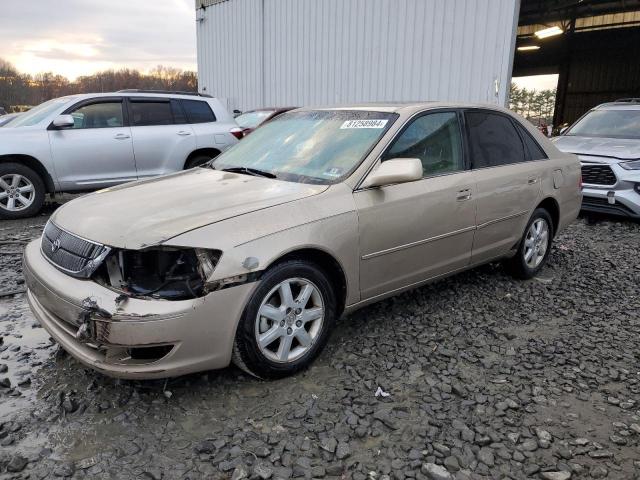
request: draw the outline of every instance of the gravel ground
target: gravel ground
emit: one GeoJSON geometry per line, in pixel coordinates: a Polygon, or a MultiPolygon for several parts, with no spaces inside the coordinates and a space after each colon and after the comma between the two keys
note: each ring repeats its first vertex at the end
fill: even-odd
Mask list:
{"type": "MultiPolygon", "coordinates": [[[[281,381],[259,382],[232,368],[165,381],[135,382],[112,380],[85,368],[55,346],[30,313],[23,293],[0,299],[0,478],[41,478],[64,477],[102,479],[246,478],[461,479],[537,478],[548,479],[591,478],[640,479],[640,355],[638,351],[639,318],[640,224],[607,220],[592,224],[580,219],[557,239],[548,265],[537,280],[513,281],[497,265],[488,265],[363,309],[339,323],[327,349],[309,371],[281,381]]],[[[23,289],[19,260],[24,241],[39,235],[47,215],[25,221],[0,223],[0,292],[23,289]]]]}

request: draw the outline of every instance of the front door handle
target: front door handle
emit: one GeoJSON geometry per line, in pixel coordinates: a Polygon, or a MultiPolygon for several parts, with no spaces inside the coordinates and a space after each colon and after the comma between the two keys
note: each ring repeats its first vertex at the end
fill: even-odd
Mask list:
{"type": "Polygon", "coordinates": [[[118,140],[129,139],[130,137],[131,136],[123,133],[118,133],[120,134],[116,134],[113,138],[118,140]]]}
{"type": "Polygon", "coordinates": [[[191,134],[191,132],[185,131],[179,131],[178,130],[177,135],[184,136],[192,135],[191,134]]]}
{"type": "Polygon", "coordinates": [[[456,197],[457,201],[465,201],[471,199],[472,196],[471,189],[465,189],[457,192],[457,196],[456,197]]]}
{"type": "Polygon", "coordinates": [[[532,177],[534,178],[529,178],[528,180],[528,184],[531,185],[537,183],[538,179],[537,177],[532,177]]]}

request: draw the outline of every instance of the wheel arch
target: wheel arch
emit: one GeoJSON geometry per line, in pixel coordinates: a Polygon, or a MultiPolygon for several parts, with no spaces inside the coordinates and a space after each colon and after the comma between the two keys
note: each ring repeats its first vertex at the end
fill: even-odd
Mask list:
{"type": "Polygon", "coordinates": [[[9,155],[0,155],[0,163],[17,163],[25,165],[35,171],[42,179],[45,185],[46,193],[55,193],[55,185],[53,179],[44,165],[37,159],[29,155],[21,154],[11,154],[9,155]]]}
{"type": "Polygon", "coordinates": [[[558,202],[552,197],[547,197],[539,203],[536,209],[540,208],[544,209],[548,212],[552,219],[553,225],[553,231],[554,237],[558,230],[560,219],[560,210],[558,202]]]}
{"type": "Polygon", "coordinates": [[[197,149],[191,152],[185,160],[183,165],[183,169],[187,169],[187,166],[192,159],[199,155],[210,155],[212,159],[220,154],[221,150],[215,148],[211,148],[207,147],[208,148],[203,148],[197,149]]]}
{"type": "Polygon", "coordinates": [[[347,296],[347,278],[343,268],[339,261],[331,254],[321,248],[313,247],[303,247],[285,253],[273,260],[266,268],[267,269],[286,261],[291,260],[296,260],[309,261],[325,272],[329,277],[330,282],[334,289],[338,303],[338,318],[344,310],[347,296]]]}

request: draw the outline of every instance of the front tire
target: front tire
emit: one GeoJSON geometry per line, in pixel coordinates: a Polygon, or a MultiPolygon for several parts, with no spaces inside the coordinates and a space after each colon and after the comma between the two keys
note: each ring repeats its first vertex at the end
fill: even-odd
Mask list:
{"type": "Polygon", "coordinates": [[[44,202],[46,191],[44,183],[41,177],[34,171],[21,163],[0,163],[0,218],[5,219],[16,219],[30,217],[36,215],[40,210],[44,202]]]}
{"type": "Polygon", "coordinates": [[[533,213],[526,227],[517,252],[515,256],[505,261],[505,266],[508,272],[516,278],[525,279],[533,278],[545,265],[551,250],[552,241],[554,233],[553,228],[553,223],[550,215],[546,209],[538,208],[533,213]]]}
{"type": "Polygon", "coordinates": [[[307,367],[324,348],[336,319],[337,307],[336,297],[328,278],[322,269],[312,263],[299,260],[289,260],[275,266],[264,273],[259,285],[246,306],[238,326],[233,351],[233,361],[238,367],[259,378],[279,378],[293,374],[307,367]]]}
{"type": "Polygon", "coordinates": [[[201,154],[197,154],[187,160],[184,169],[189,169],[201,166],[213,159],[217,157],[218,154],[212,155],[201,154]]]}

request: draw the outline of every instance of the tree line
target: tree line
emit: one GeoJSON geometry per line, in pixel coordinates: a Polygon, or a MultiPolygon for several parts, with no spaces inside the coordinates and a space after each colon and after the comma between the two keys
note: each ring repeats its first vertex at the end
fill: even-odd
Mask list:
{"type": "Polygon", "coordinates": [[[61,75],[49,72],[32,75],[18,72],[12,64],[0,58],[0,107],[4,107],[8,112],[23,110],[50,99],[66,95],[82,93],[110,92],[125,89],[149,89],[191,91],[197,91],[197,74],[193,71],[185,71],[172,67],[158,66],[147,73],[143,73],[137,70],[125,68],[117,70],[107,70],[84,76],[79,77],[73,81],[61,75]]]}
{"type": "Polygon", "coordinates": [[[536,91],[538,90],[529,90],[525,88],[520,88],[512,82],[510,90],[509,108],[519,114],[530,120],[534,124],[539,125],[543,123],[547,125],[552,125],[556,94],[556,89],[536,91]]]}
{"type": "MultiPolygon", "coordinates": [[[[158,66],[147,73],[132,69],[107,70],[70,80],[64,76],[50,72],[32,75],[18,72],[12,64],[0,58],[0,107],[4,107],[6,111],[20,111],[50,99],[66,95],[81,93],[110,92],[130,88],[189,91],[197,91],[197,74],[193,71],[185,71],[172,67],[158,66]]],[[[537,91],[519,87],[513,82],[510,89],[510,108],[536,124],[544,123],[551,124],[555,102],[556,90],[537,91]]]]}

